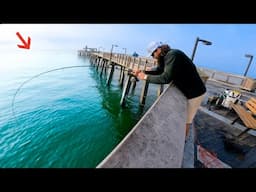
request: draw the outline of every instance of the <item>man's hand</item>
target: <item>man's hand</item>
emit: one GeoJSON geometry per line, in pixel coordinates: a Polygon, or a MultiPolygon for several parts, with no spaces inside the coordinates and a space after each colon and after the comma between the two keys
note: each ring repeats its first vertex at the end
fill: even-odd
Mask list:
{"type": "Polygon", "coordinates": [[[145,73],[141,72],[139,73],[138,73],[137,77],[141,80],[146,80],[147,79],[147,75],[145,73]]]}
{"type": "Polygon", "coordinates": [[[138,74],[142,71],[138,69],[133,69],[132,74],[136,76],[138,76],[138,74]]]}

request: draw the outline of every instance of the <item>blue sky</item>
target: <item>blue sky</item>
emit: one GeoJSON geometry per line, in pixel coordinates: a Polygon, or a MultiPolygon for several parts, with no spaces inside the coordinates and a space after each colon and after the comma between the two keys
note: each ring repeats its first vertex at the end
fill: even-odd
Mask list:
{"type": "MultiPolygon", "coordinates": [[[[16,34],[18,31],[26,40],[29,35],[31,38],[31,48],[27,51],[32,53],[37,50],[76,50],[81,49],[86,46],[96,48],[101,47],[101,50],[110,51],[112,44],[116,44],[119,46],[114,48],[114,52],[124,53],[124,48],[126,48],[128,54],[132,54],[134,51],[143,56],[147,55],[146,48],[151,41],[160,41],[168,43],[171,47],[183,50],[187,55],[191,57],[196,38],[198,37],[212,42],[212,45],[207,46],[199,42],[195,56],[194,63],[198,66],[236,74],[243,75],[249,61],[245,54],[250,54],[256,56],[256,24],[0,24],[0,51],[14,51],[21,50],[16,46],[21,43],[16,34]]],[[[256,78],[256,63],[254,58],[247,75],[248,77],[256,78]]]]}

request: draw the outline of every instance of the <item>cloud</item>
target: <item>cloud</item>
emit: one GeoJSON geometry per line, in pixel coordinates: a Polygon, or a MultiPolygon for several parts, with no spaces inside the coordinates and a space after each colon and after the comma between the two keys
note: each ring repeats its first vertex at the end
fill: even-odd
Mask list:
{"type": "Polygon", "coordinates": [[[21,44],[20,39],[16,36],[16,32],[19,32],[26,40],[29,35],[31,38],[31,49],[35,50],[50,49],[81,49],[86,46],[96,48],[103,47],[105,51],[110,51],[112,44],[120,45],[113,51],[119,52],[123,52],[125,47],[127,49],[127,53],[131,54],[135,51],[141,55],[146,55],[146,48],[149,42],[156,39],[169,43],[170,41],[165,38],[170,36],[172,42],[179,41],[179,26],[171,24],[2,24],[0,30],[0,49],[13,49],[17,50],[17,44],[21,44]]]}
{"type": "Polygon", "coordinates": [[[31,48],[40,49],[44,48],[47,49],[56,48],[69,47],[69,44],[74,44],[74,41],[77,45],[84,39],[91,39],[101,37],[105,33],[109,31],[110,33],[110,29],[109,27],[102,29],[102,26],[95,26],[68,24],[2,24],[0,30],[0,48],[5,49],[11,47],[16,47],[20,43],[21,43],[20,39],[16,36],[16,32],[19,32],[25,40],[29,35],[31,38],[31,48]]]}

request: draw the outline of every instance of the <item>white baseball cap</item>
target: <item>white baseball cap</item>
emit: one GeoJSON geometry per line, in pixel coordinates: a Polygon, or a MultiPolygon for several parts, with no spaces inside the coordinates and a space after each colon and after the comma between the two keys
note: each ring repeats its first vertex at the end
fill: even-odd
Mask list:
{"type": "Polygon", "coordinates": [[[151,42],[150,42],[147,48],[147,50],[149,54],[148,56],[151,56],[154,51],[162,45],[162,43],[160,42],[153,41],[151,42]]]}

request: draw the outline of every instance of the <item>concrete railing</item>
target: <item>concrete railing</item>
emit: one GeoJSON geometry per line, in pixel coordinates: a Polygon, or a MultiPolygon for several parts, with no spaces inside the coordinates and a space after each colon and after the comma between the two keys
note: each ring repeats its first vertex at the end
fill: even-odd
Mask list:
{"type": "Polygon", "coordinates": [[[244,76],[235,75],[231,74],[218,71],[207,69],[205,69],[199,68],[203,71],[209,76],[209,78],[221,81],[228,83],[242,86],[242,84],[245,78],[244,76]]]}
{"type": "MultiPolygon", "coordinates": [[[[112,53],[111,60],[113,62],[121,64],[127,66],[125,67],[133,68],[135,66],[139,66],[137,67],[143,68],[145,66],[155,66],[157,63],[158,62],[154,59],[146,57],[135,57],[123,54],[117,53],[112,53]]],[[[98,52],[93,54],[99,56],[103,58],[110,59],[110,53],[106,52],[98,52]]]]}
{"type": "Polygon", "coordinates": [[[209,76],[209,79],[211,79],[226,83],[237,87],[238,88],[244,89],[250,91],[256,88],[256,81],[251,78],[239,75],[232,74],[228,73],[221,72],[219,71],[202,68],[199,69],[203,71],[203,72],[209,76]]]}
{"type": "Polygon", "coordinates": [[[162,94],[155,102],[147,112],[128,134],[119,144],[96,168],[181,168],[182,165],[185,135],[186,105],[186,99],[178,89],[170,85],[169,85],[162,94]]]}

